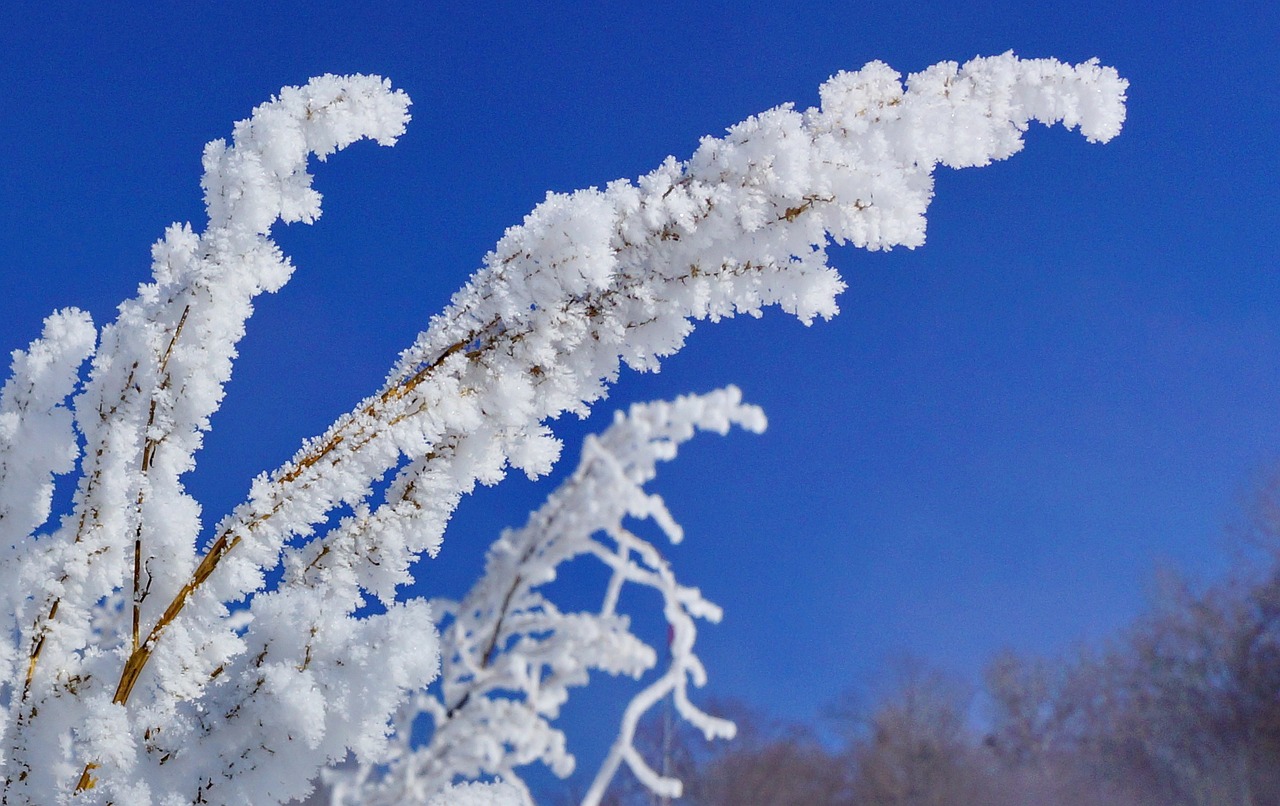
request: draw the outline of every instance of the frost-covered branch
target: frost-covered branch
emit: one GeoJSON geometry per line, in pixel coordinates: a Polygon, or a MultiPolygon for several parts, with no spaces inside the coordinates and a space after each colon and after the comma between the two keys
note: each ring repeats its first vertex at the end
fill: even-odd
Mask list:
{"type": "MultiPolygon", "coordinates": [[[[204,153],[207,228],[173,225],[153,250],[153,275],[94,340],[88,317],[69,311],[50,318],[44,337],[19,357],[0,401],[0,570],[18,585],[6,592],[8,628],[0,639],[0,746],[5,802],[129,802],[270,802],[303,795],[314,770],[351,752],[364,761],[381,759],[388,719],[407,692],[422,688],[436,672],[435,618],[424,601],[396,599],[417,557],[435,553],[459,497],[515,467],[535,476],[549,468],[561,448],[545,423],[564,412],[582,413],[603,396],[623,364],[646,371],[680,348],[694,323],[777,306],[805,321],[833,315],[842,282],[826,260],[830,241],[874,249],[921,244],[935,166],[977,166],[1019,151],[1028,122],[1063,123],[1095,141],[1113,137],[1123,121],[1125,83],[1109,68],[1006,56],[937,65],[906,80],[878,62],[824,83],[818,109],[776,108],[704,140],[687,162],[670,158],[649,175],[567,195],[553,194],[504,235],[479,271],[401,356],[381,388],[300,449],[287,464],[253,481],[248,499],[209,531],[183,482],[218,405],[256,295],[281,288],[293,269],[269,236],[276,221],[313,221],[321,211],[306,165],[365,137],[389,145],[405,129],[408,99],[379,78],[326,76],[281,92],[204,153]],[[84,444],[72,506],[44,536],[51,476],[72,467],[78,439],[84,444]],[[386,612],[357,617],[368,596],[381,600],[386,612]],[[92,350],[94,360],[77,394],[78,367],[92,350]]],[[[643,549],[619,530],[615,562],[647,564],[643,549]]]]}
{"type": "MultiPolygon", "coordinates": [[[[64,746],[76,727],[73,755],[92,765],[70,780],[83,790],[96,782],[92,769],[127,771],[137,750],[125,737],[151,729],[133,724],[123,711],[142,658],[149,657],[166,608],[198,575],[199,505],[185,492],[180,477],[194,466],[194,454],[220,401],[255,295],[282,287],[293,268],[268,236],[275,221],[313,221],[321,211],[305,162],[312,153],[323,158],[361,138],[391,145],[407,123],[407,98],[378,78],[324,76],[303,87],[288,88],[237,126],[232,147],[219,140],[205,148],[203,185],[210,224],[200,236],[188,225],[172,225],[153,249],[153,279],[121,306],[117,320],[103,329],[88,380],[75,402],[75,423],[86,445],[73,510],[53,535],[28,545],[24,562],[47,556],[47,570],[27,588],[19,611],[19,649],[27,658],[25,681],[7,704],[5,798],[47,801],[51,793],[65,788],[66,769],[47,760],[68,758],[64,746]],[[71,712],[61,715],[49,699],[75,701],[71,712]],[[118,760],[107,766],[93,759],[100,755],[118,760]],[[109,754],[90,749],[100,739],[109,754]],[[149,625],[150,637],[142,641],[143,624],[149,625]],[[129,652],[121,674],[120,652],[129,652]]],[[[175,694],[187,699],[191,684],[175,694]]]]}
{"type": "Polygon", "coordinates": [[[518,530],[505,531],[489,550],[485,572],[461,602],[433,601],[442,636],[442,672],[438,683],[413,698],[397,715],[391,760],[382,764],[364,763],[352,772],[331,771],[335,804],[399,804],[419,802],[459,778],[469,781],[492,775],[519,786],[517,768],[538,761],[563,778],[574,770],[563,733],[551,725],[573,687],[585,685],[592,670],[637,677],[654,667],[659,655],[631,632],[629,618],[616,610],[621,589],[630,583],[659,593],[671,635],[668,667],[629,706],[622,733],[598,780],[600,793],[623,759],[653,789],[678,793],[679,783],[658,778],[631,745],[638,714],[672,691],[681,713],[710,736],[732,736],[733,724],[705,715],[684,696],[688,682],[701,686],[706,678],[693,648],[697,618],[718,621],[721,612],[695,589],[679,583],[658,548],[626,527],[626,519],[652,520],[673,543],[683,537],[660,497],[643,489],[656,475],[657,462],[673,460],[680,445],[701,429],[725,433],[732,424],[759,432],[765,424],[761,410],[742,404],[739,391],[732,387],[705,395],[683,397],[669,403],[635,404],[599,436],[587,438],[578,468],[518,530]],[[541,589],[556,579],[562,565],[589,554],[610,571],[597,612],[563,613],[541,589]],[[414,724],[425,716],[433,724],[429,740],[417,749],[411,744],[414,724]]]}
{"type": "MultiPolygon", "coordinates": [[[[55,312],[45,320],[43,334],[24,351],[14,352],[10,378],[0,390],[0,580],[4,580],[4,633],[9,636],[19,635],[29,606],[30,591],[44,584],[51,572],[52,554],[46,550],[47,539],[35,548],[27,540],[47,522],[52,508],[54,477],[72,472],[79,454],[72,415],[65,403],[77,384],[79,367],[93,351],[96,332],[87,314],[73,309],[55,312]]],[[[0,702],[10,703],[25,696],[43,647],[37,645],[23,658],[17,643],[5,639],[0,642],[0,702]]],[[[5,708],[2,734],[7,739],[16,716],[12,708],[5,708]]]]}

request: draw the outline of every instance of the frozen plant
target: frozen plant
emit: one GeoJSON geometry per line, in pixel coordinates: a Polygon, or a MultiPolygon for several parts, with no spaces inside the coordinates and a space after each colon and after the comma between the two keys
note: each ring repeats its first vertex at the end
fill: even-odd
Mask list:
{"type": "Polygon", "coordinates": [[[515,768],[538,760],[563,777],[573,771],[574,759],[566,750],[564,735],[551,724],[572,687],[584,685],[592,669],[638,677],[657,663],[658,654],[631,632],[629,618],[618,611],[619,596],[627,583],[651,588],[661,596],[669,630],[669,655],[665,670],[636,696],[624,715],[622,730],[586,800],[596,804],[620,763],[626,763],[638,777],[656,791],[678,797],[679,783],[656,774],[631,745],[642,712],[670,693],[680,714],[713,738],[733,736],[733,724],[705,715],[687,697],[687,684],[703,685],[705,672],[693,649],[696,617],[718,622],[720,611],[694,588],[680,584],[658,548],[626,526],[626,519],[651,520],[674,543],[684,536],[659,496],[646,493],[643,485],[655,477],[657,462],[673,459],[680,445],[702,429],[724,433],[734,424],[759,433],[765,426],[763,411],[742,404],[739,390],[731,387],[705,395],[633,406],[600,435],[586,438],[578,468],[519,529],[505,531],[489,550],[484,573],[461,602],[432,601],[440,632],[442,669],[438,684],[409,698],[394,719],[393,750],[380,764],[360,763],[353,772],[330,770],[335,803],[392,804],[421,802],[456,777],[496,776],[522,787],[515,768]],[[610,570],[598,613],[564,613],[539,589],[556,579],[559,566],[581,556],[592,556],[610,570]],[[431,721],[430,740],[416,748],[411,744],[414,722],[422,715],[431,721]]]}
{"type": "MultiPolygon", "coordinates": [[[[86,314],[68,309],[49,317],[42,337],[14,356],[12,376],[0,393],[0,564],[6,623],[0,643],[0,760],[4,803],[269,803],[304,796],[321,766],[352,754],[365,763],[387,758],[390,720],[401,704],[437,676],[440,646],[430,605],[402,594],[415,558],[438,552],[446,523],[462,495],[516,467],[535,477],[548,469],[561,449],[545,423],[564,412],[585,413],[626,365],[648,371],[681,346],[694,323],[777,306],[806,322],[834,315],[842,281],[826,260],[830,241],[876,250],[922,244],[935,166],[972,167],[1014,154],[1030,121],[1077,127],[1091,142],[1111,139],[1123,123],[1126,82],[1094,61],[1076,66],[1005,56],[939,64],[906,79],[878,62],[824,83],[820,109],[773,108],[703,142],[687,162],[670,158],[644,177],[548,198],[505,234],[466,286],[401,355],[382,387],[301,447],[288,463],[253,480],[246,501],[212,524],[182,484],[221,398],[256,295],[282,288],[294,269],[269,236],[275,222],[314,221],[321,206],[306,165],[363,138],[391,145],[408,123],[408,98],[380,78],[324,76],[283,91],[203,152],[206,228],[173,224],[153,249],[153,277],[97,332],[86,314]],[[69,512],[50,513],[53,475],[77,473],[69,512]],[[356,615],[369,598],[382,602],[382,613],[356,615]],[[327,525],[340,507],[352,513],[327,525]]],[[[505,783],[500,790],[468,789],[464,797],[497,800],[519,790],[505,783]]]]}

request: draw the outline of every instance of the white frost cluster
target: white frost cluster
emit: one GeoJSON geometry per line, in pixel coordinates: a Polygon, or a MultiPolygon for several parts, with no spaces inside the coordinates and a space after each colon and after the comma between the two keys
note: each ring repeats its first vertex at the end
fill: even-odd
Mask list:
{"type": "MultiPolygon", "coordinates": [[[[5,803],[265,803],[302,796],[318,768],[352,753],[366,763],[386,758],[388,721],[402,701],[438,673],[437,617],[424,601],[396,599],[415,558],[434,553],[459,497],[515,467],[536,476],[560,453],[545,422],[565,412],[584,413],[625,365],[649,370],[681,346],[693,323],[778,306],[806,321],[833,315],[842,282],[825,257],[829,241],[876,249],[921,244],[935,165],[978,166],[1016,152],[1030,120],[1076,127],[1091,141],[1113,137],[1123,121],[1125,81],[1094,62],[1077,66],[1006,56],[937,65],[906,80],[878,62],[824,83],[820,109],[776,108],[734,126],[722,138],[706,138],[687,162],[670,158],[649,175],[567,195],[551,194],[485,258],[484,265],[398,360],[382,388],[301,448],[288,464],[254,481],[247,501],[207,530],[201,511],[182,484],[218,405],[257,293],[279,290],[293,270],[269,236],[275,221],[314,221],[321,208],[306,165],[365,137],[389,145],[404,131],[409,100],[380,78],[325,76],[282,92],[203,154],[207,228],[173,224],[153,249],[153,276],[96,337],[86,315],[68,309],[49,318],[42,338],[14,357],[14,374],[0,393],[0,558],[7,622],[0,641],[0,768],[5,803]],[[73,470],[80,461],[71,510],[49,519],[52,476],[73,470]],[[370,596],[386,606],[377,616],[354,616],[370,596]],[[281,580],[267,587],[268,572],[283,566],[281,580]],[[326,527],[335,509],[352,513],[326,527]],[[78,367],[93,352],[86,377],[78,367]]],[[[551,669],[596,662],[634,669],[622,640],[619,659],[555,660],[551,669]]]]}
{"type": "Polygon", "coordinates": [[[658,548],[626,526],[627,519],[652,520],[673,543],[683,535],[659,496],[647,493],[643,486],[655,477],[657,462],[673,460],[680,445],[701,429],[725,433],[732,424],[759,433],[766,422],[760,409],[742,404],[740,391],[731,387],[705,395],[683,397],[668,403],[635,404],[599,436],[586,439],[578,468],[518,530],[505,531],[489,550],[485,572],[461,602],[434,601],[442,645],[442,674],[429,691],[419,692],[396,714],[392,753],[379,764],[363,763],[353,771],[330,771],[335,804],[417,804],[454,781],[496,776],[522,789],[516,768],[537,761],[563,778],[574,770],[564,735],[551,725],[573,687],[585,685],[592,669],[638,677],[655,666],[659,654],[630,631],[629,619],[616,608],[627,583],[651,588],[660,595],[671,636],[666,670],[639,693],[625,713],[621,732],[585,802],[596,804],[621,762],[657,792],[679,795],[679,782],[659,777],[632,746],[635,727],[643,712],[670,693],[680,714],[711,738],[732,736],[733,724],[706,715],[687,699],[687,684],[703,685],[706,673],[693,651],[696,617],[718,622],[721,612],[696,589],[680,584],[658,548]],[[560,566],[582,556],[593,556],[610,570],[597,612],[564,613],[539,589],[556,579],[560,566]],[[411,741],[414,724],[424,716],[432,725],[429,741],[415,748],[411,741]]]}

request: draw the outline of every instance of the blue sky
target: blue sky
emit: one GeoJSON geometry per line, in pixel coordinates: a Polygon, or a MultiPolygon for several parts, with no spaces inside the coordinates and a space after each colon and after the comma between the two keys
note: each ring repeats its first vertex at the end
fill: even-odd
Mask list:
{"type": "MultiPolygon", "coordinates": [[[[626,374],[592,421],[559,423],[570,467],[579,440],[620,404],[734,383],[770,413],[770,432],[694,442],[657,483],[689,537],[673,555],[678,569],[728,611],[701,639],[714,692],[763,703],[781,715],[809,718],[847,687],[873,691],[894,659],[909,653],[974,676],[998,648],[1052,653],[1106,635],[1140,611],[1160,564],[1211,577],[1227,565],[1233,544],[1225,535],[1260,476],[1280,465],[1280,282],[1276,274],[1280,24],[1274,4],[1082,2],[927,6],[919,3],[470,4],[455,12],[417,3],[182,4],[160,11],[137,4],[106,11],[26,7],[0,29],[0,267],[0,346],[24,346],[52,308],[78,304],[102,323],[148,273],[148,248],[170,221],[201,222],[199,150],[281,87],[323,72],[380,72],[415,99],[409,133],[395,148],[355,147],[315,169],[326,211],[317,225],[282,228],[277,239],[300,268],[282,294],[263,299],[191,485],[214,520],[242,497],[253,474],[276,465],[379,382],[392,359],[464,280],[496,238],[551,190],[570,190],[644,172],[748,115],[787,101],[811,106],[825,77],[878,58],[905,72],[1003,50],[1075,61],[1097,56],[1131,80],[1128,124],[1119,139],[1100,147],[1062,130],[1032,130],[1025,153],[985,169],[939,173],[927,245],[884,255],[837,249],[833,258],[849,284],[838,319],[806,329],[781,315],[703,327],[659,375],[626,374]]],[[[439,560],[423,569],[432,590],[457,590],[500,525],[517,524],[550,487],[515,478],[464,503],[439,560]]]]}

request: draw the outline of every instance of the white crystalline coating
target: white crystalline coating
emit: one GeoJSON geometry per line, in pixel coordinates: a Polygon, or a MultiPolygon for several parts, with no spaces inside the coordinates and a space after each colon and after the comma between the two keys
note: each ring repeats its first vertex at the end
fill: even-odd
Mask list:
{"type": "MultiPolygon", "coordinates": [[[[135,600],[143,638],[191,575],[197,561],[200,507],[185,491],[180,476],[191,469],[211,414],[218,408],[255,295],[283,286],[293,269],[267,235],[274,220],[313,220],[321,210],[305,166],[310,151],[324,156],[366,136],[388,145],[405,129],[408,99],[380,78],[324,76],[298,88],[288,88],[236,127],[236,144],[213,143],[206,149],[204,187],[210,223],[198,236],[189,225],[172,225],[153,249],[153,279],[121,306],[117,320],[104,328],[87,382],[75,401],[75,423],[87,444],[73,511],[49,539],[26,542],[19,629],[4,654],[18,657],[6,684],[3,761],[8,802],[44,802],[75,785],[78,771],[68,776],[48,759],[63,758],[73,766],[120,755],[102,742],[148,747],[132,764],[101,764],[99,793],[153,778],[148,766],[164,754],[141,736],[178,717],[173,702],[197,699],[206,685],[180,656],[198,643],[178,629],[157,668],[166,670],[145,695],[135,698],[126,732],[87,734],[73,714],[59,725],[49,698],[112,698],[124,653],[131,647],[135,600]],[[168,704],[154,702],[154,686],[165,686],[168,704]],[[53,756],[33,752],[37,744],[61,747],[53,756]]],[[[43,351],[64,351],[78,364],[85,356],[86,317],[69,311],[52,331],[47,325],[43,351]]],[[[204,637],[227,654],[239,645],[233,632],[204,637]]],[[[60,456],[58,445],[75,443],[68,416],[63,442],[48,439],[48,457],[60,456]]],[[[76,379],[73,365],[61,397],[69,393],[76,379]]],[[[43,449],[40,439],[30,438],[24,450],[43,449]]]]}
{"type": "Polygon", "coordinates": [[[49,517],[52,502],[53,477],[71,472],[79,455],[71,413],[64,403],[77,385],[79,368],[94,349],[96,332],[88,315],[75,309],[66,309],[47,316],[42,335],[25,350],[13,352],[10,377],[0,390],[0,566],[19,551],[19,545],[49,517]]]}
{"type": "Polygon", "coordinates": [[[730,387],[704,395],[633,406],[598,437],[587,438],[578,468],[519,529],[505,531],[489,549],[484,573],[461,602],[436,602],[442,646],[442,675],[430,689],[419,692],[397,713],[390,754],[352,769],[328,771],[335,804],[368,805],[414,802],[422,791],[436,791],[456,780],[495,776],[519,786],[518,768],[538,761],[563,778],[575,769],[564,735],[552,723],[573,687],[585,685],[592,670],[637,677],[656,666],[660,654],[631,633],[628,618],[615,610],[624,585],[649,587],[660,595],[672,638],[663,669],[628,708],[620,738],[597,782],[600,794],[622,759],[656,792],[679,793],[679,782],[658,777],[631,747],[639,715],[665,696],[674,692],[682,715],[712,736],[732,736],[733,725],[705,714],[687,701],[686,685],[703,683],[701,665],[693,650],[697,618],[717,621],[721,612],[695,589],[679,583],[658,548],[623,525],[627,518],[654,520],[675,540],[680,534],[660,497],[646,493],[644,486],[656,476],[657,463],[675,458],[679,446],[701,431],[725,433],[733,424],[758,433],[766,427],[762,410],[742,403],[739,390],[730,387]],[[558,567],[589,554],[610,569],[598,611],[563,613],[539,588],[556,578],[558,567]],[[419,747],[412,745],[413,726],[425,717],[432,725],[431,737],[419,747]]]}
{"type": "MultiPolygon", "coordinates": [[[[26,656],[15,639],[32,618],[31,600],[49,578],[56,541],[44,535],[38,542],[32,538],[50,516],[56,476],[72,472],[79,454],[71,411],[64,405],[76,386],[80,366],[93,351],[96,333],[88,314],[68,308],[46,318],[42,335],[25,350],[12,353],[11,376],[0,390],[0,598],[3,602],[3,636],[0,640],[0,704],[9,706],[15,694],[15,684],[24,674],[26,656]]],[[[0,736],[7,739],[14,728],[15,713],[12,706],[3,708],[0,736]]],[[[0,752],[4,764],[0,774],[9,774],[8,754],[0,752]]]]}
{"type": "MultiPolygon", "coordinates": [[[[437,552],[451,512],[476,483],[497,483],[511,466],[538,476],[558,457],[560,446],[545,423],[564,412],[585,413],[626,365],[646,371],[680,348],[695,323],[778,306],[806,322],[833,315],[842,282],[826,258],[832,241],[873,249],[922,244],[935,165],[978,166],[1018,151],[1030,120],[1076,127],[1090,140],[1108,140],[1123,123],[1125,81],[1095,62],[1074,66],[1007,55],[930,68],[906,80],[878,62],[824,83],[819,109],[778,107],[704,140],[687,162],[670,158],[645,177],[548,198],[502,237],[476,274],[397,361],[382,388],[301,448],[290,463],[253,481],[248,499],[200,538],[208,524],[183,483],[219,404],[256,295],[281,288],[294,269],[269,236],[275,221],[315,221],[321,206],[306,165],[363,138],[389,146],[406,126],[408,99],[377,76],[324,76],[284,90],[204,151],[205,230],[174,223],[152,250],[152,277],[97,336],[86,316],[69,310],[51,316],[41,339],[15,358],[13,376],[0,395],[0,564],[5,575],[6,629],[0,640],[0,766],[6,803],[92,802],[274,802],[304,795],[318,768],[353,753],[366,762],[387,754],[387,722],[404,697],[437,675],[439,614],[418,601],[398,601],[416,558],[437,552]],[[49,514],[52,475],[71,471],[82,456],[70,511],[49,514]],[[386,611],[356,618],[371,597],[386,611]],[[335,526],[323,526],[340,506],[352,513],[335,526]],[[86,378],[78,368],[93,353],[86,378]]],[[[587,666],[634,673],[645,656],[619,620],[558,616],[564,646],[582,647],[585,657],[546,656],[555,684],[566,690],[587,666]]],[[[562,771],[568,758],[539,716],[518,739],[562,771]]],[[[610,757],[659,789],[625,739],[610,757]]],[[[637,498],[627,505],[647,513],[675,538],[680,530],[660,506],[637,498]]],[[[545,684],[530,699],[544,716],[558,707],[562,690],[545,684]]],[[[671,691],[684,716],[713,733],[723,728],[691,708],[678,686],[671,691]]],[[[681,593],[686,617],[713,617],[713,606],[681,593]]],[[[632,560],[659,569],[661,557],[635,543],[632,560]]],[[[649,689],[624,717],[623,738],[655,690],[649,689]]],[[[678,677],[698,683],[703,675],[695,657],[678,677]]],[[[676,644],[692,649],[692,635],[676,627],[676,644]]],[[[500,758],[502,740],[476,736],[500,758]]]]}
{"type": "Polygon", "coordinates": [[[500,782],[492,784],[471,783],[452,786],[434,796],[427,802],[427,806],[529,806],[532,802],[523,791],[509,784],[500,782]]]}

